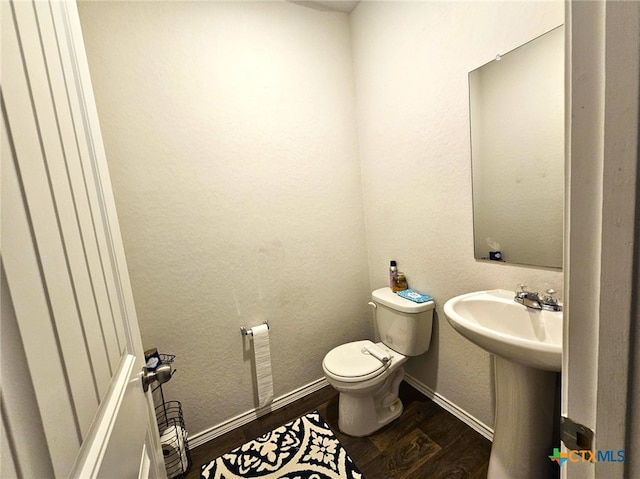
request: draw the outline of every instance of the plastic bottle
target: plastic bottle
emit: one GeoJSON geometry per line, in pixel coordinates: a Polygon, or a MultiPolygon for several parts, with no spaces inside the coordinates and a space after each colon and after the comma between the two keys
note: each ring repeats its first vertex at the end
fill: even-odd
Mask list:
{"type": "Polygon", "coordinates": [[[395,260],[391,260],[390,262],[389,273],[389,287],[393,289],[397,272],[397,265],[395,260]]]}

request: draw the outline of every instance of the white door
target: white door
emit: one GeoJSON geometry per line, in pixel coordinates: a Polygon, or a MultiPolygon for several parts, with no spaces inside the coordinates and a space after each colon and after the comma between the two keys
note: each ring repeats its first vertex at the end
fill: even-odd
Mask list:
{"type": "Polygon", "coordinates": [[[570,456],[561,469],[562,477],[574,479],[640,477],[640,466],[637,460],[640,450],[640,388],[639,341],[632,324],[639,324],[638,295],[638,231],[640,227],[637,190],[640,180],[638,156],[640,53],[640,2],[622,2],[610,1],[586,2],[573,0],[567,4],[568,62],[568,163],[567,218],[565,237],[565,313],[562,413],[595,433],[591,449],[602,452],[595,463],[583,460],[578,454],[570,456]]]}
{"type": "Polygon", "coordinates": [[[144,394],[141,380],[144,356],[89,75],[76,7],[73,2],[16,0],[0,2],[2,43],[1,70],[2,112],[2,230],[1,244],[2,266],[2,477],[166,478],[150,392],[144,394]]]}

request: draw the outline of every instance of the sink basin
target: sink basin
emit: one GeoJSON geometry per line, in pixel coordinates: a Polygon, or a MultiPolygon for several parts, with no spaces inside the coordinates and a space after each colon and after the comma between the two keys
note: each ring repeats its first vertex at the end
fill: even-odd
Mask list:
{"type": "Polygon", "coordinates": [[[493,354],[494,362],[495,398],[495,415],[493,440],[487,475],[488,479],[516,478],[521,479],[538,479],[542,477],[557,477],[557,471],[553,469],[547,455],[558,442],[554,437],[554,424],[556,420],[557,388],[562,359],[562,312],[531,309],[514,301],[515,292],[503,290],[492,290],[464,294],[448,300],[444,306],[445,315],[453,328],[470,341],[493,354]]]}
{"type": "Polygon", "coordinates": [[[514,292],[500,289],[463,294],[448,300],[444,306],[445,315],[453,328],[466,338],[487,351],[494,354],[529,367],[551,371],[560,371],[562,360],[562,312],[531,309],[514,301],[514,292]]]}

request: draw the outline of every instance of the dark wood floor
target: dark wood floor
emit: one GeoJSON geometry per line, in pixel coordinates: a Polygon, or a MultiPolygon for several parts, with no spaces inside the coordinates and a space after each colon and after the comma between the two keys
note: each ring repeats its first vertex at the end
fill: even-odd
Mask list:
{"type": "Polygon", "coordinates": [[[350,456],[367,479],[413,479],[464,478],[475,479],[486,478],[491,445],[489,441],[403,381],[400,390],[400,396],[404,405],[404,410],[400,418],[370,436],[363,438],[355,438],[342,434],[338,428],[338,394],[332,387],[326,387],[316,392],[196,448],[191,451],[192,465],[186,479],[198,479],[202,465],[235,448],[290,421],[315,409],[325,418],[350,456]]]}

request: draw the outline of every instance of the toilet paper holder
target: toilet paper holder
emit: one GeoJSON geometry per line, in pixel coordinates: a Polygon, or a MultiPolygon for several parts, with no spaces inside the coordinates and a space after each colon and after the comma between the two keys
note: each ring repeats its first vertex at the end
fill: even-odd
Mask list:
{"type": "MultiPolygon", "coordinates": [[[[243,326],[241,326],[240,329],[242,335],[245,336],[253,336],[253,332],[251,328],[247,329],[243,326]]],[[[265,321],[262,323],[266,325],[269,330],[270,328],[268,322],[269,321],[265,321]]]]}

